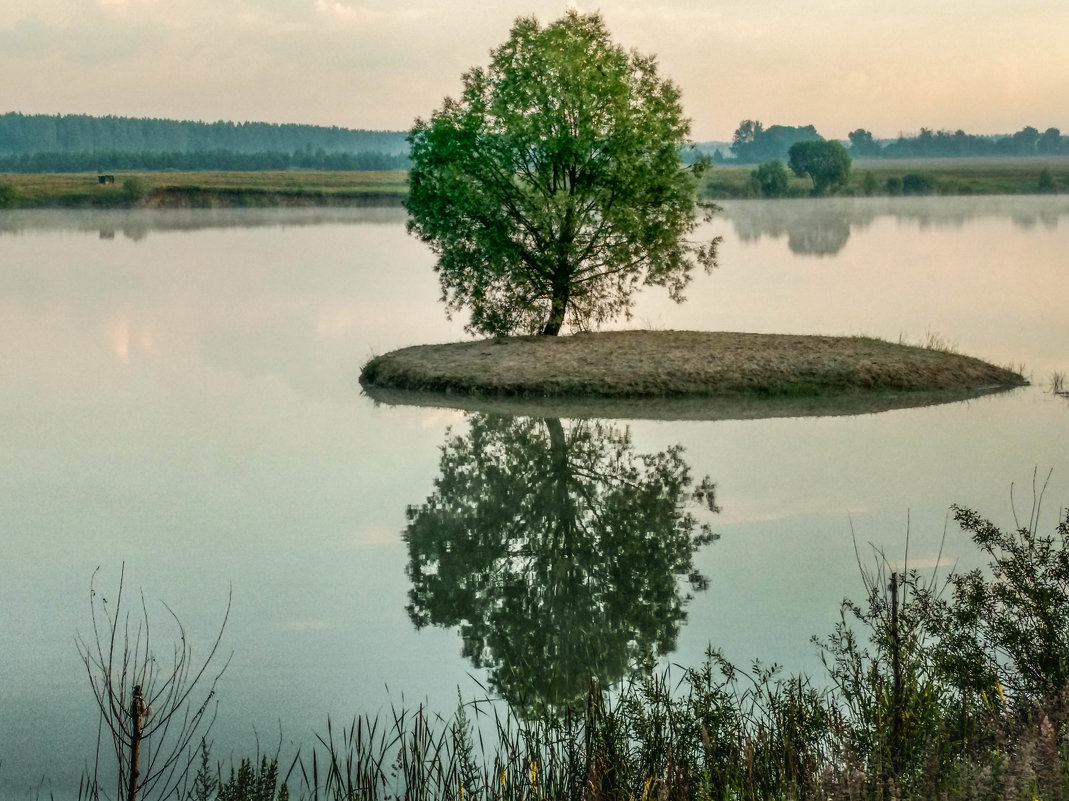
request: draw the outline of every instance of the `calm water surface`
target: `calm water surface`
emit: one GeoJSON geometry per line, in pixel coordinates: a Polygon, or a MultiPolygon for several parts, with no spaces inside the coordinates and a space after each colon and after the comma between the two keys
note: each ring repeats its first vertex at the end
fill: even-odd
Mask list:
{"type": "MultiPolygon", "coordinates": [[[[911,565],[935,566],[949,504],[962,503],[1012,525],[1010,484],[1019,508],[1030,507],[1032,472],[1054,470],[1044,507],[1047,526],[1069,500],[1069,402],[1044,391],[1051,371],[1069,372],[1069,199],[941,199],[730,203],[708,231],[724,235],[720,270],[696,278],[682,307],[652,289],[637,303],[631,326],[941,339],[972,355],[1025,368],[1034,386],[966,402],[867,414],[705,421],[631,419],[503,418],[444,409],[378,405],[362,395],[356,380],[363,360],[394,347],[462,338],[462,322],[444,319],[428,249],[405,234],[401,209],[122,213],[6,212],[0,224],[0,798],[27,798],[46,775],[45,792],[67,793],[93,754],[97,719],[74,637],[89,634],[89,581],[99,565],[98,588],[114,589],[123,562],[129,589],[143,588],[161,640],[165,600],[182,619],[202,654],[234,592],[224,646],[234,657],[220,685],[215,757],[249,754],[260,743],[308,743],[326,724],[404,701],[450,712],[460,692],[477,696],[476,680],[528,706],[553,705],[574,691],[552,665],[617,676],[639,652],[694,665],[710,643],[744,664],[756,656],[816,673],[819,663],[808,637],[831,630],[841,597],[860,593],[853,541],[878,544],[899,564],[909,530],[911,565]],[[705,476],[715,485],[715,510],[682,499],[705,476]]],[[[978,559],[951,525],[942,560],[971,567],[978,559]]]]}

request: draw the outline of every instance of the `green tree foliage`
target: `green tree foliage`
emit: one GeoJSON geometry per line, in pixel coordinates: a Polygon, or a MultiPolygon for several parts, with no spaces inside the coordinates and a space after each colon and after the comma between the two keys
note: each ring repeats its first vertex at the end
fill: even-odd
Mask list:
{"type": "Polygon", "coordinates": [[[693,565],[694,551],[714,537],[687,506],[695,498],[715,512],[714,487],[707,479],[694,488],[680,448],[636,456],[628,432],[601,422],[580,422],[566,428],[558,419],[519,418],[473,414],[469,433],[446,441],[433,494],[419,507],[410,507],[404,538],[409,547],[410,616],[416,625],[459,626],[466,657],[490,672],[492,688],[519,709],[535,714],[582,701],[593,677],[606,686],[622,678],[630,668],[672,651],[688,597],[680,592],[680,577],[699,590],[707,583],[693,565]]]}
{"type": "Polygon", "coordinates": [[[687,238],[696,228],[696,182],[705,162],[686,169],[680,162],[680,150],[689,133],[689,121],[683,116],[678,88],[658,74],[654,58],[627,51],[612,42],[600,15],[572,12],[544,28],[533,18],[517,19],[508,41],[493,51],[490,67],[467,71],[460,100],[449,99],[427,120],[418,120],[411,132],[410,230],[434,249],[443,298],[451,312],[470,309],[469,331],[496,335],[514,332],[557,334],[565,324],[581,330],[629,312],[634,291],[642,284],[663,286],[679,302],[694,266],[715,267],[716,241],[698,245],[687,238]]]}
{"type": "Polygon", "coordinates": [[[144,200],[149,195],[149,188],[146,181],[142,178],[138,176],[131,176],[123,181],[122,187],[123,191],[132,201],[136,202],[144,200]]]}
{"type": "Polygon", "coordinates": [[[1044,131],[1036,143],[1036,153],[1043,155],[1053,155],[1069,151],[1069,140],[1063,139],[1060,130],[1054,126],[1044,131]]]}
{"type": "Polygon", "coordinates": [[[738,163],[761,163],[773,160],[786,158],[790,147],[794,142],[820,138],[814,126],[794,126],[772,125],[766,129],[760,121],[743,120],[733,135],[731,149],[738,163]]]}
{"type": "Polygon", "coordinates": [[[941,650],[941,664],[962,692],[985,693],[990,699],[1005,695],[1024,713],[1035,704],[1052,701],[1065,705],[1069,700],[1062,692],[1069,687],[1069,511],[1065,511],[1052,536],[1038,533],[1038,503],[1027,523],[1007,533],[972,510],[954,506],[954,518],[990,558],[989,571],[975,570],[951,577],[952,601],[941,604],[936,618],[944,646],[941,650]]]}
{"type": "Polygon", "coordinates": [[[879,188],[879,183],[874,173],[870,171],[866,171],[863,176],[862,185],[862,190],[864,194],[870,196],[876,194],[879,188]]]}
{"type": "Polygon", "coordinates": [[[18,196],[17,188],[13,185],[5,182],[0,182],[0,208],[5,208],[13,206],[18,196]]]}
{"type": "Polygon", "coordinates": [[[808,176],[813,180],[813,195],[823,195],[843,185],[849,177],[851,164],[850,156],[845,147],[837,141],[810,140],[795,143],[790,147],[788,164],[793,173],[799,177],[808,176]]]}
{"type": "Polygon", "coordinates": [[[789,186],[789,174],[783,162],[777,159],[761,165],[751,172],[751,184],[757,193],[766,198],[777,198],[785,196],[788,192],[789,186]]]}
{"type": "Polygon", "coordinates": [[[853,158],[867,158],[878,157],[881,153],[881,147],[873,138],[872,134],[869,130],[859,128],[849,133],[848,138],[850,142],[849,149],[850,153],[853,158]]]}
{"type": "MultiPolygon", "coordinates": [[[[878,154],[870,154],[888,158],[947,158],[962,157],[1056,155],[1069,153],[1069,137],[1063,137],[1057,128],[1049,128],[1041,134],[1033,126],[1027,126],[1016,133],[1005,136],[988,136],[969,134],[960,129],[952,131],[923,128],[914,136],[902,136],[881,146],[878,154]]],[[[851,148],[853,155],[860,157],[861,153],[851,148]]]]}
{"type": "Polygon", "coordinates": [[[936,188],[935,183],[931,176],[921,173],[906,173],[902,178],[902,194],[909,195],[923,195],[932,194],[936,188]]]}

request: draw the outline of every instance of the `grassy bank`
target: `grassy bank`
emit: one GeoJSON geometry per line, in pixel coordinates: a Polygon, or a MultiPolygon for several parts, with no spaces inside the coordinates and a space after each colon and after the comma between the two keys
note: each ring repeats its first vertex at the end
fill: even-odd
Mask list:
{"type": "Polygon", "coordinates": [[[676,331],[623,331],[579,334],[559,337],[517,337],[405,348],[372,359],[364,366],[360,380],[365,386],[471,395],[536,397],[572,397],[805,396],[872,390],[914,391],[957,390],[1022,384],[1025,380],[1017,373],[945,350],[902,345],[864,337],[831,337],[676,331]]]}
{"type": "MultiPolygon", "coordinates": [[[[1033,194],[1069,192],[1069,156],[996,158],[922,159],[897,160],[891,159],[858,160],[853,163],[849,181],[837,194],[841,196],[958,195],[1033,194]]],[[[701,191],[703,196],[712,199],[753,198],[761,196],[751,183],[751,174],[757,165],[737,166],[717,165],[703,180],[701,191]]],[[[813,183],[807,178],[798,178],[791,175],[786,197],[808,197],[813,183]]]]}
{"type": "Polygon", "coordinates": [[[44,207],[77,208],[281,206],[292,205],[357,205],[369,203],[399,204],[407,192],[407,173],[400,171],[372,172],[280,171],[276,172],[175,172],[115,174],[113,183],[100,183],[98,174],[0,174],[0,207],[29,208],[44,207]]]}
{"type": "MultiPolygon", "coordinates": [[[[407,193],[407,173],[402,171],[375,172],[291,171],[253,172],[200,172],[116,173],[114,184],[100,184],[96,173],[64,174],[0,174],[0,208],[73,207],[300,205],[357,204],[372,202],[399,203],[407,193]]],[[[1039,157],[1031,158],[1005,158],[874,160],[855,162],[849,183],[837,194],[851,196],[919,194],[959,195],[1024,194],[1069,192],[1069,157],[1039,157]]],[[[749,177],[754,166],[720,166],[710,171],[700,189],[704,198],[715,199],[758,197],[749,177]]],[[[811,181],[791,176],[787,197],[807,197],[811,189],[811,181]]]]}

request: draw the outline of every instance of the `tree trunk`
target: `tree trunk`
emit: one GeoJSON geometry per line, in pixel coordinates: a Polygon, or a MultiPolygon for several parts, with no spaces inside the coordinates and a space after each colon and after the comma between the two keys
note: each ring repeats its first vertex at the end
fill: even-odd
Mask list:
{"type": "Polygon", "coordinates": [[[569,297],[569,286],[565,285],[555,285],[551,308],[549,317],[542,330],[541,334],[545,336],[554,336],[558,335],[564,323],[569,297]]]}
{"type": "MultiPolygon", "coordinates": [[[[570,203],[566,209],[559,237],[556,243],[555,269],[552,279],[552,295],[550,315],[542,331],[543,336],[557,336],[564,323],[570,294],[573,265],[571,259],[572,246],[575,235],[575,208],[570,203]]],[[[574,187],[574,175],[571,181],[574,187]]]]}

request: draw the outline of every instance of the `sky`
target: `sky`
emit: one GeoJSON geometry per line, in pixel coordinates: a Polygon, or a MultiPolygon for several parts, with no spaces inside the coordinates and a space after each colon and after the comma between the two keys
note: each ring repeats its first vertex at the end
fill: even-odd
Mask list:
{"type": "Polygon", "coordinates": [[[548,23],[570,7],[601,12],[617,43],[658,57],[661,72],[680,86],[695,141],[728,140],[742,119],[789,125],[813,125],[826,137],[845,138],[849,131],[864,127],[880,138],[915,133],[922,127],[986,134],[1012,133],[1025,126],[1069,128],[1069,2],[1062,0],[609,0],[596,5],[564,0],[391,0],[0,0],[0,112],[69,113],[203,120],[294,122],[369,129],[406,129],[460,91],[463,71],[489,62],[489,50],[505,41],[514,18],[531,14],[548,23]]]}

